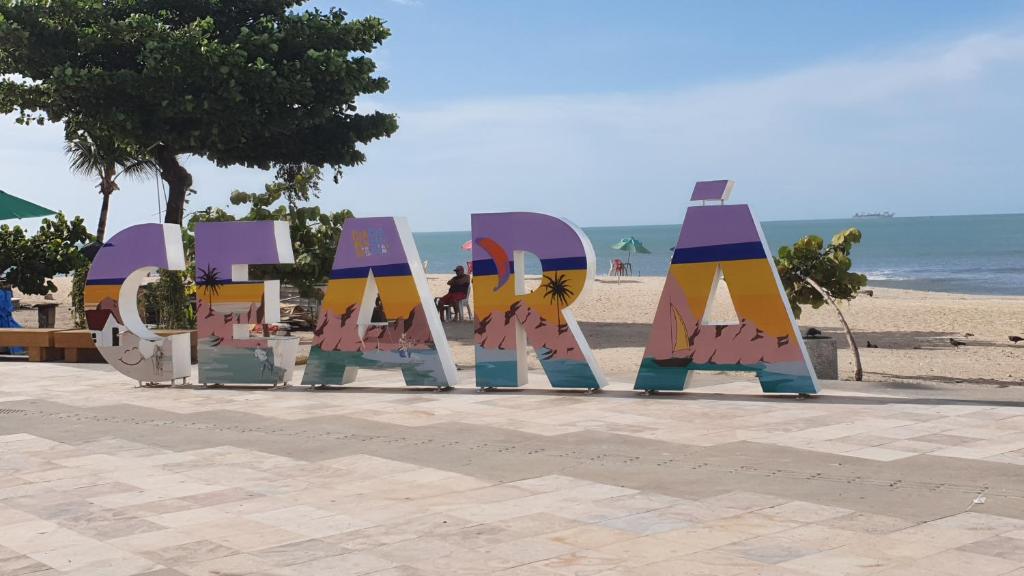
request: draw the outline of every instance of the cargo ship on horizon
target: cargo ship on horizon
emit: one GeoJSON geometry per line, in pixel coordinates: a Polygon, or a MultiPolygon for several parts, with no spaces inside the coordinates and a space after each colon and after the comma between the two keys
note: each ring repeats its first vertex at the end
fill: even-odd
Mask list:
{"type": "Polygon", "coordinates": [[[894,213],[887,211],[882,212],[870,213],[859,213],[854,214],[853,218],[891,218],[896,217],[894,213]]]}

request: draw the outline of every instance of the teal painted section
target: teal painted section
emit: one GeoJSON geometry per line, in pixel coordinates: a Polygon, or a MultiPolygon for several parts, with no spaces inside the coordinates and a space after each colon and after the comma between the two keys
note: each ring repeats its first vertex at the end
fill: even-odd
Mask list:
{"type": "Polygon", "coordinates": [[[638,390],[683,391],[688,377],[692,371],[756,372],[763,392],[768,393],[811,394],[817,393],[818,389],[809,375],[796,375],[773,371],[771,365],[766,364],[752,365],[691,364],[684,366],[659,365],[654,359],[644,358],[641,363],[634,389],[638,390]]]}
{"type": "Polygon", "coordinates": [[[302,385],[342,385],[344,373],[347,368],[362,368],[378,370],[401,369],[406,386],[445,388],[451,385],[444,376],[439,353],[434,349],[412,350],[389,352],[374,352],[372,357],[361,352],[341,351],[325,351],[318,347],[312,347],[302,381],[302,385]]]}
{"type": "Polygon", "coordinates": [[[284,382],[285,369],[275,365],[273,349],[266,348],[253,349],[212,346],[204,339],[199,342],[199,382],[204,383],[233,384],[276,384],[284,382]]]}
{"type": "MultiPolygon", "coordinates": [[[[517,387],[517,369],[514,350],[484,350],[477,346],[476,378],[478,387],[489,388],[517,387]]],[[[543,369],[552,387],[556,388],[583,389],[597,389],[601,386],[589,365],[585,361],[558,359],[543,360],[548,353],[547,349],[543,348],[537,351],[543,369]]]]}
{"type": "Polygon", "coordinates": [[[546,349],[542,349],[537,351],[543,368],[553,388],[571,388],[594,389],[600,388],[600,384],[587,362],[579,360],[553,359],[544,360],[546,349]]]}
{"type": "Polygon", "coordinates": [[[517,387],[517,365],[514,351],[494,350],[483,350],[480,346],[476,346],[476,363],[475,370],[477,387],[486,388],[494,387],[499,388],[517,387]],[[486,354],[486,360],[481,357],[486,354]]]}

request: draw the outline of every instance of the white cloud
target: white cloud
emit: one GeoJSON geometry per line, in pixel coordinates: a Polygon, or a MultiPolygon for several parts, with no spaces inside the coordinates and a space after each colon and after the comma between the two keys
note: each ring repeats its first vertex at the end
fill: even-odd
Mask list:
{"type": "Polygon", "coordinates": [[[392,140],[370,146],[370,164],[352,172],[348,185],[358,193],[350,204],[358,213],[395,211],[378,198],[402,198],[414,224],[424,228],[467,228],[469,211],[520,209],[546,211],[570,217],[584,225],[677,222],[694,180],[726,177],[738,180],[734,199],[752,203],[764,218],[840,217],[860,210],[891,209],[903,214],[1024,210],[1024,200],[1007,196],[1003,202],[969,203],[962,193],[973,187],[995,189],[997,183],[1018,180],[1017,143],[1024,122],[1018,97],[1024,80],[1016,72],[1024,59],[1024,35],[975,35],[944,45],[920,47],[882,59],[833,62],[772,76],[669,92],[542,96],[472,101],[400,111],[400,131],[392,140]]]}
{"type": "MultiPolygon", "coordinates": [[[[361,215],[408,215],[415,229],[467,229],[470,211],[533,210],[562,215],[585,225],[679,222],[694,180],[729,177],[737,181],[733,199],[751,203],[763,218],[839,217],[861,210],[893,210],[901,214],[1024,211],[1024,195],[1010,191],[1020,181],[1019,142],[1024,129],[1024,78],[1018,73],[1024,60],[1024,34],[978,34],[941,45],[919,46],[881,58],[841,60],[774,75],[677,91],[517,97],[457,102],[438,106],[398,106],[401,128],[393,138],[370,145],[368,164],[349,170],[339,189],[328,184],[323,200],[327,208],[349,207],[361,215]]],[[[19,128],[5,121],[0,127],[0,188],[92,218],[99,205],[92,183],[67,175],[58,128],[19,128]]],[[[199,192],[192,206],[223,205],[232,188],[259,189],[268,177],[263,173],[242,169],[220,170],[203,161],[190,161],[199,192]]],[[[111,229],[156,218],[156,183],[124,186],[113,206],[111,229]]],[[[395,110],[386,96],[379,100],[382,109],[395,110]]]]}

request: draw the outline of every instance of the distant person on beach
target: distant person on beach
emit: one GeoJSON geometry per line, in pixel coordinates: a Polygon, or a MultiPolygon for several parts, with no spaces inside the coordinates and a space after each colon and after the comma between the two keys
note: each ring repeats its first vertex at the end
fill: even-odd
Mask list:
{"type": "Polygon", "coordinates": [[[447,283],[449,287],[449,291],[445,296],[435,299],[435,304],[440,315],[446,305],[454,307],[461,301],[467,298],[471,280],[470,276],[466,274],[463,266],[459,265],[454,268],[455,275],[447,283]]]}

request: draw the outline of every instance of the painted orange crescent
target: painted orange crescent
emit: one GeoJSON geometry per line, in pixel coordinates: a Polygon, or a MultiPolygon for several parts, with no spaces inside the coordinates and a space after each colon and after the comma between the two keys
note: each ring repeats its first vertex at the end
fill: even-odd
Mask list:
{"type": "Polygon", "coordinates": [[[490,238],[485,237],[476,239],[476,243],[483,248],[494,262],[499,280],[495,290],[498,291],[507,281],[510,276],[508,253],[497,242],[490,238]]]}

